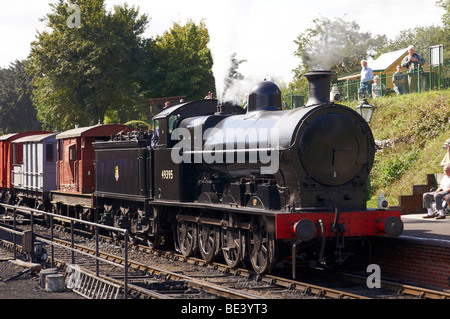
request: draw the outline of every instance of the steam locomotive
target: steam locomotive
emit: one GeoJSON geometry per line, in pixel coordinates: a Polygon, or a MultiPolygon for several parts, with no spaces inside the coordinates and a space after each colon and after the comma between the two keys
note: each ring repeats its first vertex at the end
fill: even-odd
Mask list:
{"type": "MultiPolygon", "coordinates": [[[[231,103],[220,103],[216,100],[200,100],[178,104],[164,109],[153,118],[158,124],[158,132],[136,132],[122,126],[97,126],[51,135],[57,146],[56,174],[58,183],[37,195],[18,191],[21,185],[11,185],[24,203],[27,197],[37,198],[34,202],[57,213],[76,216],[113,226],[127,228],[135,239],[144,241],[153,247],[173,244],[176,250],[188,257],[198,252],[209,263],[220,253],[230,267],[236,267],[248,258],[256,274],[266,273],[276,266],[278,261],[291,257],[294,276],[297,262],[314,262],[322,265],[343,263],[350,253],[348,241],[377,236],[399,236],[404,228],[399,211],[366,209],[367,183],[374,159],[375,145],[370,128],[364,119],[351,108],[330,102],[329,91],[332,73],[328,71],[313,71],[305,75],[309,82],[309,99],[307,105],[293,110],[283,110],[280,89],[274,82],[266,81],[256,84],[249,93],[248,107],[244,109],[231,103]]],[[[13,198],[9,189],[2,198],[13,198]]],[[[54,148],[42,147],[43,151],[54,148]]]]}
{"type": "Polygon", "coordinates": [[[247,110],[228,103],[220,105],[216,100],[200,100],[176,105],[165,109],[153,118],[159,123],[158,139],[154,146],[150,137],[120,138],[116,140],[95,143],[96,155],[96,202],[101,211],[101,222],[121,227],[130,227],[132,232],[155,247],[173,238],[177,250],[187,257],[199,251],[204,260],[211,261],[221,252],[229,267],[236,267],[248,256],[254,270],[259,274],[267,272],[274,267],[282,252],[288,252],[292,257],[294,268],[297,260],[313,259],[321,263],[342,263],[348,255],[343,240],[385,235],[397,236],[404,230],[399,211],[366,209],[367,181],[374,161],[375,145],[371,131],[365,120],[351,108],[329,102],[329,90],[332,73],[328,71],[315,71],[305,75],[309,82],[309,100],[305,106],[292,110],[283,110],[280,88],[269,80],[256,84],[250,91],[247,110]],[[339,242],[328,252],[328,241],[339,242]]]}

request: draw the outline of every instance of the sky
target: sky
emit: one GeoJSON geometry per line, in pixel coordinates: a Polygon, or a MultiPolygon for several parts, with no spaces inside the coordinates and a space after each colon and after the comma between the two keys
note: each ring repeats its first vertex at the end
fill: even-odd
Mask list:
{"type": "MultiPolygon", "coordinates": [[[[174,22],[184,24],[190,19],[197,23],[204,19],[211,38],[210,46],[215,64],[213,71],[217,78],[222,69],[227,69],[222,63],[227,63],[232,52],[238,53],[236,58],[248,60],[239,66],[239,72],[250,78],[260,79],[268,77],[288,83],[293,79],[292,69],[298,67],[299,61],[293,54],[296,49],[294,40],[308,28],[313,26],[313,19],[323,17],[332,19],[343,18],[347,21],[355,21],[360,27],[361,32],[369,32],[373,35],[384,34],[393,39],[403,30],[419,26],[442,26],[441,20],[444,10],[435,6],[435,0],[376,0],[372,1],[350,0],[315,0],[311,1],[299,0],[131,0],[105,0],[107,9],[112,9],[114,5],[121,5],[125,2],[139,7],[141,13],[145,13],[151,18],[145,37],[155,37],[170,29],[174,22]]],[[[46,24],[40,21],[51,9],[48,3],[53,3],[57,0],[21,0],[11,1],[1,0],[0,11],[0,67],[7,67],[16,60],[26,59],[30,51],[30,44],[35,38],[38,31],[44,30],[46,24]]]]}

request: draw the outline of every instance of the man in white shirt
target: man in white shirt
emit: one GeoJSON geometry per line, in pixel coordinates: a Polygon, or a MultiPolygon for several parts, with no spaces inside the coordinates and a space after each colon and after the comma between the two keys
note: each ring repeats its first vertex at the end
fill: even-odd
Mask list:
{"type": "Polygon", "coordinates": [[[361,63],[361,67],[362,67],[361,71],[360,92],[359,91],[361,99],[362,98],[366,97],[367,98],[371,97],[372,93],[372,85],[374,76],[373,74],[373,70],[369,67],[367,65],[367,61],[362,59],[361,63]],[[366,90],[367,94],[366,96],[365,92],[366,90]]]}
{"type": "Polygon", "coordinates": [[[442,201],[445,200],[450,205],[450,164],[447,164],[444,169],[444,175],[441,181],[439,188],[434,192],[428,192],[423,194],[423,207],[427,208],[428,214],[422,217],[425,218],[434,218],[434,213],[431,207],[431,204],[434,200],[436,203],[436,210],[438,210],[439,214],[435,219],[446,219],[444,210],[443,212],[442,201]]]}

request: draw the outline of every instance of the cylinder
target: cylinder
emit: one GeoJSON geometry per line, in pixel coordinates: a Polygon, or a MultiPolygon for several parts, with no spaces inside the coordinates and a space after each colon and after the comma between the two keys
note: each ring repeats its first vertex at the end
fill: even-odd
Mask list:
{"type": "Polygon", "coordinates": [[[40,287],[43,289],[45,289],[46,281],[46,277],[49,275],[57,274],[57,269],[55,268],[50,268],[42,270],[39,274],[40,283],[40,287]]]}
{"type": "Polygon", "coordinates": [[[52,275],[47,275],[45,279],[45,290],[49,292],[61,292],[65,290],[64,275],[62,274],[50,274],[52,275]]]}
{"type": "Polygon", "coordinates": [[[334,74],[333,72],[325,70],[324,71],[311,71],[303,75],[307,78],[309,85],[309,94],[308,101],[306,105],[307,106],[324,103],[329,105],[330,101],[330,89],[331,79],[334,74]]]}

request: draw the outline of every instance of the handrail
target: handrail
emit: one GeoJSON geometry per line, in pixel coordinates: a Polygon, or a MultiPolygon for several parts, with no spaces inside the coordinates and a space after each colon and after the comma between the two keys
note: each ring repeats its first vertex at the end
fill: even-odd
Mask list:
{"type": "Polygon", "coordinates": [[[16,229],[16,215],[18,208],[23,213],[30,213],[32,240],[32,248],[34,244],[34,231],[33,227],[34,213],[43,214],[50,217],[50,221],[51,237],[50,241],[42,240],[46,242],[51,246],[51,267],[53,267],[54,259],[54,246],[63,247],[70,250],[72,255],[72,263],[75,264],[75,257],[74,252],[81,253],[74,248],[74,224],[79,223],[95,227],[95,243],[96,241],[95,255],[85,254],[86,255],[95,258],[96,262],[96,276],[99,277],[99,261],[102,261],[124,269],[124,298],[127,299],[128,281],[128,249],[124,249],[124,264],[114,262],[103,258],[99,256],[99,228],[101,228],[115,232],[123,233],[125,243],[125,247],[128,247],[128,230],[105,225],[56,214],[22,206],[16,206],[0,203],[0,205],[6,209],[13,209],[13,230],[6,230],[13,233],[14,251],[16,251],[15,247],[16,243],[15,236],[17,232],[16,229]],[[67,247],[55,242],[54,243],[53,228],[53,217],[71,222],[71,247],[67,247]]]}

